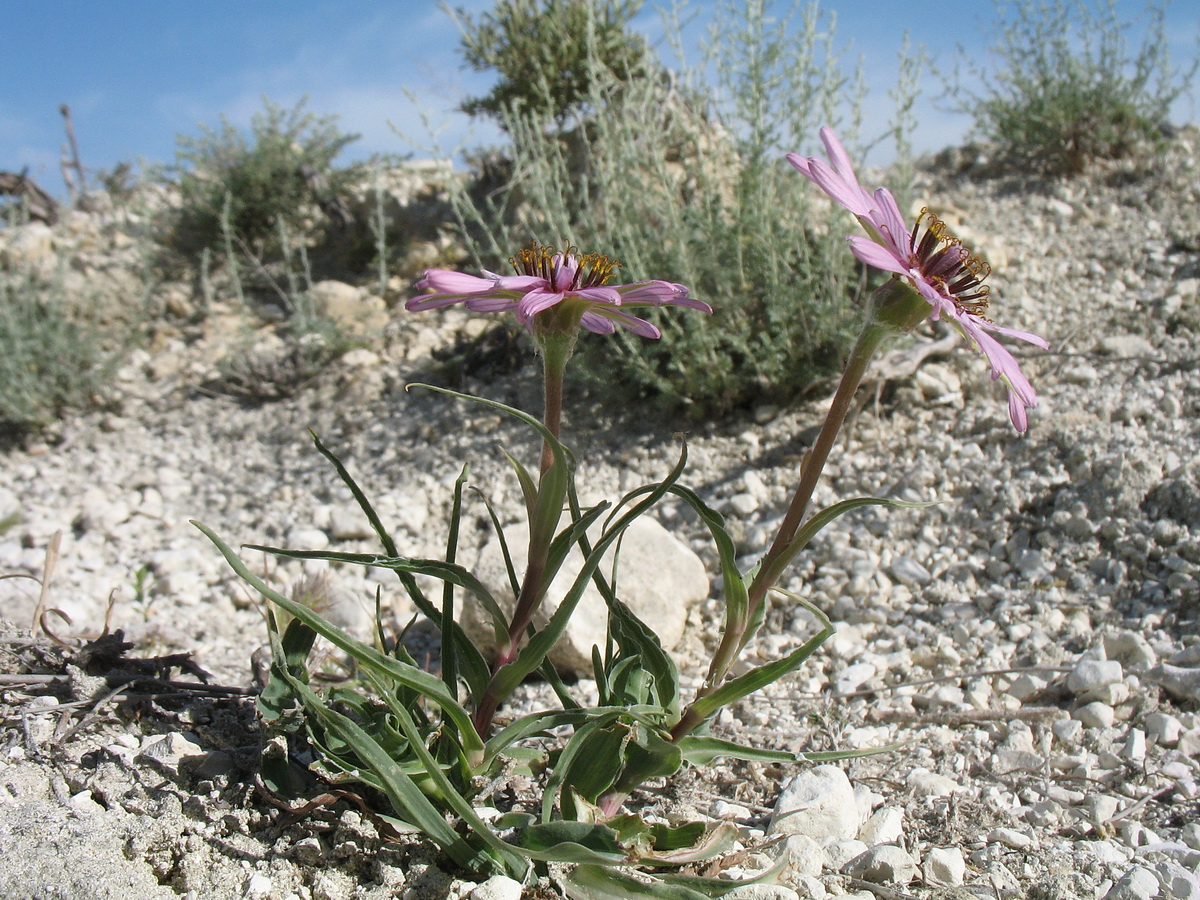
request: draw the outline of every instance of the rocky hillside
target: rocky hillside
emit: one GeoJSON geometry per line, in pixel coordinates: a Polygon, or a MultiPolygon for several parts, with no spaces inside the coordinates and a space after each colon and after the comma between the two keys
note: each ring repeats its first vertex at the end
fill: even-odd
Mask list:
{"type": "MultiPolygon", "coordinates": [[[[916,336],[895,366],[879,366],[819,489],[818,502],[865,494],[942,502],[930,508],[857,513],[827,531],[798,564],[786,586],[821,606],[839,631],[796,677],[720,715],[717,732],[789,751],[903,746],[833,768],[732,766],[693,771],[634,800],[656,811],[735,821],[748,851],[729,864],[745,873],[788,853],[782,884],[728,897],[1146,898],[1200,897],[1200,366],[1200,134],[1185,129],[1162,156],[1108,165],[1069,182],[991,172],[975,150],[949,152],[923,169],[914,193],[994,265],[994,320],[1046,336],[1050,352],[1014,348],[1041,398],[1026,436],[1015,436],[983,359],[933,333],[916,336]],[[825,819],[780,813],[797,807],[838,809],[825,819]]],[[[399,307],[407,281],[383,291],[330,283],[313,287],[314,302],[361,338],[355,350],[265,402],[215,363],[235,350],[268,370],[284,356],[275,326],[247,327],[226,295],[199,316],[193,294],[163,295],[164,325],[118,371],[106,409],[67,420],[50,439],[7,449],[0,470],[0,574],[47,577],[48,627],[71,647],[106,625],[123,629],[136,658],[187,653],[225,688],[251,689],[254,652],[266,641],[261,609],[188,520],[202,520],[231,542],[373,550],[364,521],[305,435],[311,427],[344,458],[410,555],[438,554],[449,490],[463,463],[508,519],[516,517],[520,497],[496,445],[531,458],[534,441],[514,424],[405,384],[442,376],[435,354],[490,325],[456,310],[410,315],[399,307]]],[[[519,897],[516,885],[459,883],[420,842],[385,842],[361,811],[343,802],[297,818],[272,807],[253,789],[257,742],[249,698],[237,692],[156,691],[138,701],[112,694],[64,650],[26,632],[40,597],[36,581],[0,580],[0,613],[14,625],[0,640],[5,729],[0,764],[0,896],[274,898],[519,897]]],[[[727,516],[748,558],[765,549],[828,398],[816,393],[806,401],[692,429],[689,483],[727,516]]],[[[586,401],[568,407],[564,435],[580,456],[583,483],[599,497],[660,477],[676,457],[672,423],[634,413],[594,415],[586,401]]],[[[136,257],[137,230],[99,213],[3,236],[5,259],[65,247],[82,279],[120,282],[136,257]]],[[[335,618],[363,630],[378,585],[390,614],[403,623],[410,613],[377,572],[253,560],[282,589],[321,578],[335,618]]],[[[719,613],[716,598],[678,609],[680,667],[698,679],[719,613]]],[[[537,373],[530,359],[503,378],[467,377],[464,388],[536,411],[537,373]]],[[[779,601],[754,650],[767,660],[802,641],[808,616],[779,601]]],[[[699,522],[669,503],[658,518],[714,570],[699,522]]],[[[490,537],[483,508],[471,508],[463,558],[483,552],[490,537]]]]}

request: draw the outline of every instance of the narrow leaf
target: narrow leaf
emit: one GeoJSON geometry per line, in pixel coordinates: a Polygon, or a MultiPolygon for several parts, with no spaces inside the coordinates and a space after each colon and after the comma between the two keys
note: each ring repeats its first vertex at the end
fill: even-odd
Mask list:
{"type": "Polygon", "coordinates": [[[464,750],[473,764],[482,760],[483,744],[475,730],[468,714],[438,678],[426,672],[392,658],[354,639],[310,609],[280,594],[252,573],[241,559],[208,527],[194,520],[193,524],[212,541],[238,575],[266,598],[303,622],[360,663],[386,678],[392,679],[419,692],[437,704],[450,715],[459,731],[464,750]]]}

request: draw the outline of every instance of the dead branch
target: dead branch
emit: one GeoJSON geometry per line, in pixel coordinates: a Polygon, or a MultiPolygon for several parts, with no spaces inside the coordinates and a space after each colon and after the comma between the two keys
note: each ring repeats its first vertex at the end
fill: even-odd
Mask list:
{"type": "Polygon", "coordinates": [[[10,196],[20,198],[23,202],[29,219],[53,226],[58,220],[58,211],[57,204],[52,197],[27,177],[26,170],[19,173],[0,171],[0,196],[10,196]]]}

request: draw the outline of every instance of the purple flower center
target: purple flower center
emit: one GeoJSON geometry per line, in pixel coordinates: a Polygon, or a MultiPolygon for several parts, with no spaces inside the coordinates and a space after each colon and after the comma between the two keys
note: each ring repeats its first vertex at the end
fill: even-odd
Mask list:
{"type": "Polygon", "coordinates": [[[922,272],[925,278],[944,292],[960,311],[988,321],[984,315],[988,306],[990,287],[982,283],[990,275],[991,267],[987,262],[970,253],[949,230],[945,222],[932,213],[928,207],[922,207],[910,235],[911,264],[922,272]],[[922,234],[922,223],[926,221],[922,234]]]}
{"type": "Polygon", "coordinates": [[[580,254],[575,246],[567,243],[561,251],[549,246],[531,242],[530,246],[521,250],[509,260],[516,274],[544,278],[550,285],[552,290],[565,292],[603,286],[611,279],[620,263],[602,254],[580,254]]]}

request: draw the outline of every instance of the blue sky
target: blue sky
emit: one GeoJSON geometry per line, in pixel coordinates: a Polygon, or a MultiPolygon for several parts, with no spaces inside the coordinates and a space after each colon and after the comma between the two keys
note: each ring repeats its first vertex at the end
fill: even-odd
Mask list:
{"type": "MultiPolygon", "coordinates": [[[[262,96],[289,106],[307,94],[312,111],[339,116],[342,129],[363,135],[346,153],[352,159],[379,153],[429,154],[404,143],[390,127],[424,139],[421,111],[441,130],[438,140],[443,149],[497,142],[497,131],[453,111],[462,98],[486,92],[491,77],[462,69],[456,26],[433,0],[141,0],[26,0],[4,4],[4,49],[0,56],[0,169],[18,171],[27,166],[32,177],[53,193],[62,194],[59,164],[64,134],[59,104],[70,104],[82,160],[91,169],[108,168],[121,161],[171,162],[177,133],[196,134],[198,122],[217,126],[222,115],[243,126],[262,105],[262,96]]],[[[867,113],[881,116],[876,130],[883,130],[890,107],[885,94],[895,72],[900,36],[905,31],[947,70],[956,44],[982,59],[993,14],[990,0],[933,5],[926,0],[827,0],[820,8],[837,15],[837,41],[849,45],[849,58],[864,57],[868,87],[867,113]]],[[[930,73],[918,109],[917,150],[934,150],[959,140],[970,122],[938,108],[942,83],[930,73]]],[[[1197,51],[1198,17],[1189,0],[1177,0],[1168,10],[1174,61],[1190,60],[1197,51]]],[[[649,0],[634,26],[657,42],[664,30],[654,0],[649,0]]],[[[709,0],[691,0],[698,24],[688,32],[693,39],[715,4],[709,0]]],[[[475,13],[491,8],[494,0],[459,0],[454,5],[475,13]]],[[[1138,0],[1119,0],[1122,16],[1132,16],[1145,5],[1138,0]]],[[[1178,107],[1176,119],[1196,120],[1194,100],[1178,107]]]]}

